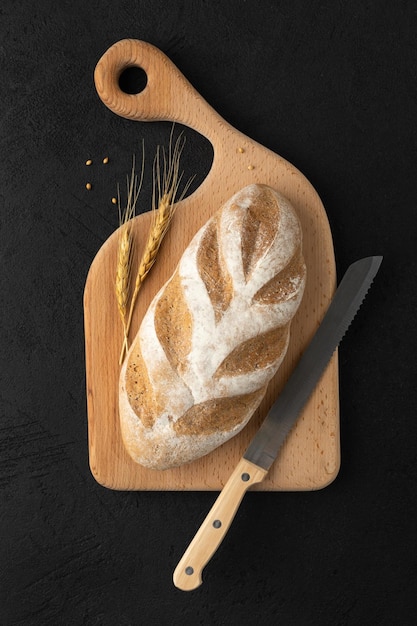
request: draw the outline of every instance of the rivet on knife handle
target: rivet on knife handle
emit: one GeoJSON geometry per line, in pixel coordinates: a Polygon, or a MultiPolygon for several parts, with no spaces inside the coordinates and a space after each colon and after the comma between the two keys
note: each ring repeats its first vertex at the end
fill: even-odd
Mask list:
{"type": "Polygon", "coordinates": [[[262,425],[250,444],[182,558],[174,573],[174,585],[183,590],[193,590],[202,583],[201,572],[222,541],[234,517],[240,503],[248,487],[252,484],[262,481],[273,463],[304,405],[313,391],[332,355],[357,312],[382,262],[382,256],[374,256],[362,259],[352,264],[347,270],[319,327],[296,367],[278,399],[271,408],[262,425]]]}
{"type": "Polygon", "coordinates": [[[204,567],[216,551],[225,536],[246,491],[253,484],[261,482],[268,472],[260,468],[245,459],[241,459],[234,471],[230,477],[182,558],[174,571],[173,580],[176,587],[185,591],[192,590],[202,584],[202,571],[204,567]]]}

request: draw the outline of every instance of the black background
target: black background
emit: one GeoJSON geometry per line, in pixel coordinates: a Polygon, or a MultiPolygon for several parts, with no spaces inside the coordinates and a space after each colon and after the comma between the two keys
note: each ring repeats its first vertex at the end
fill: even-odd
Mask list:
{"type": "MultiPolygon", "coordinates": [[[[2,0],[0,11],[0,231],[1,287],[0,491],[1,495],[0,625],[158,625],[279,624],[287,626],[414,625],[417,619],[416,486],[415,346],[417,162],[417,7],[414,1],[217,1],[20,1],[2,0]],[[334,484],[319,492],[247,494],[227,539],[206,569],[202,588],[187,594],[172,587],[171,572],[214,499],[215,493],[112,492],[95,483],[88,466],[82,295],[87,272],[97,250],[118,225],[117,212],[110,201],[144,139],[148,166],[158,143],[167,141],[170,123],[134,123],[115,116],[98,100],[91,75],[99,58],[111,44],[126,37],[148,40],[162,49],[208,101],[229,123],[295,164],[314,185],[322,199],[332,228],[339,279],[352,260],[372,254],[385,255],[380,272],[340,350],[342,468],[334,484]],[[94,159],[90,170],[84,165],[86,158],[94,159]],[[89,178],[94,189],[84,190],[89,178]]],[[[195,187],[211,168],[211,146],[197,134],[189,130],[183,164],[187,175],[197,173],[195,187]]],[[[143,209],[150,190],[150,170],[147,166],[143,209]]]]}

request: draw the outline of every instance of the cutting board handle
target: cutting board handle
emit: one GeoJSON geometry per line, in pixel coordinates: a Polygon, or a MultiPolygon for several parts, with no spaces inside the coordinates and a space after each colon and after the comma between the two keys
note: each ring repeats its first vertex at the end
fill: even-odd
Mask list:
{"type": "Polygon", "coordinates": [[[143,41],[131,39],[125,39],[117,42],[106,51],[97,64],[94,75],[95,84],[99,96],[103,103],[116,114],[129,119],[141,121],[168,121],[177,122],[190,127],[202,134],[213,143],[217,143],[219,133],[228,125],[207,102],[203,99],[166,55],[153,45],[143,41]],[[121,75],[127,68],[138,67],[146,72],[147,82],[144,90],[134,94],[126,93],[120,88],[119,81],[121,75]]]}

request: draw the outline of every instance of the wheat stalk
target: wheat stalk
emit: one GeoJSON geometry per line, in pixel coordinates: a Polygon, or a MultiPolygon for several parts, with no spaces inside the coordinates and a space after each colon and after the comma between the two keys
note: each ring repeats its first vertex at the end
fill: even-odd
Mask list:
{"type": "Polygon", "coordinates": [[[133,238],[132,234],[131,221],[135,214],[136,209],[136,205],[142,184],[143,179],[144,163],[143,156],[142,163],[142,168],[140,182],[135,172],[135,158],[133,157],[131,176],[127,178],[127,203],[124,209],[121,208],[120,192],[119,187],[117,193],[118,199],[119,221],[119,228],[115,280],[114,285],[117,305],[123,328],[124,341],[127,342],[128,330],[127,324],[129,293],[131,278],[131,273],[133,246],[133,238]]]}
{"type": "Polygon", "coordinates": [[[123,362],[124,355],[128,348],[128,336],[139,291],[145,279],[156,260],[158,251],[171,223],[177,203],[184,197],[193,179],[189,180],[178,197],[178,192],[182,177],[179,171],[180,158],[185,141],[181,133],[173,147],[172,142],[173,129],[171,133],[168,154],[162,148],[162,163],[161,159],[161,151],[158,146],[153,166],[152,218],[148,236],[144,251],[139,264],[135,280],[135,284],[130,306],[119,363],[123,362]]]}

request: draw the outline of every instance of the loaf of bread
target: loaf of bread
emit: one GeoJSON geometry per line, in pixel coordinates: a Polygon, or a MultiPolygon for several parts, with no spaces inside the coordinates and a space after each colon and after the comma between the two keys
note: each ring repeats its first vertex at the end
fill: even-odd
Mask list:
{"type": "Polygon", "coordinates": [[[287,351],[291,321],[301,301],[305,284],[306,270],[302,254],[302,236],[299,220],[289,201],[270,187],[253,184],[236,193],[197,233],[185,251],[173,275],[155,296],[144,317],[121,371],[119,394],[121,432],[126,449],[134,461],[149,468],[165,469],[186,463],[205,455],[238,433],[246,424],[262,400],[268,384],[280,365],[287,351]]]}

